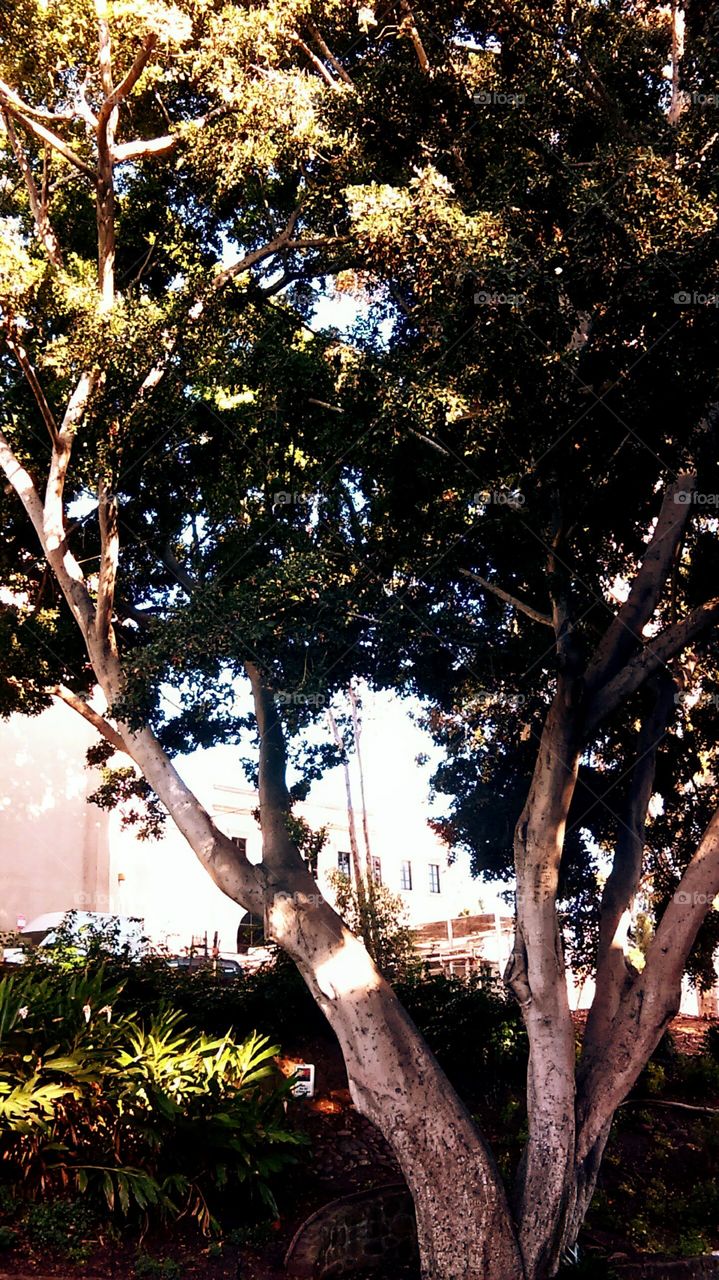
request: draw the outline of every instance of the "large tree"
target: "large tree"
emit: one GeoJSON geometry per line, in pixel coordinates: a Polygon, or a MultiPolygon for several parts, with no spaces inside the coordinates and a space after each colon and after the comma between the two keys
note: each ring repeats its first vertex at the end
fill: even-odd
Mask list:
{"type": "Polygon", "coordinates": [[[719,842],[711,730],[715,668],[715,424],[713,358],[718,324],[708,282],[716,266],[715,48],[704,13],[642,4],[392,4],[385,8],[303,0],[250,4],[1,3],[3,430],[3,712],[36,712],[57,696],[94,722],[103,740],[95,759],[125,753],[133,770],[107,781],[117,794],[151,790],[220,888],[254,913],[294,959],[341,1042],[355,1104],[388,1136],[414,1196],[425,1276],[536,1280],[553,1273],[585,1216],[612,1119],[677,1007],[681,977],[719,884],[719,842]],[[508,980],[523,1009],[529,1037],[528,1141],[513,1190],[505,1190],[487,1145],[373,962],[318,892],[288,823],[287,743],[353,674],[424,694],[449,759],[437,782],[456,796],[449,831],[490,872],[504,871],[513,824],[518,928],[508,980]],[[262,863],[246,861],[180,779],[171,755],[196,744],[243,737],[233,690],[240,674],[250,680],[258,735],[262,863]],[[591,900],[597,848],[613,861],[595,923],[597,991],[578,1068],[567,995],[561,910],[591,900]],[[628,913],[646,867],[655,872],[664,909],[641,974],[626,963],[628,913]],[[333,283],[367,313],[350,341],[308,328],[319,289],[333,283]],[[105,693],[107,715],[88,701],[95,684],[105,693]]]}

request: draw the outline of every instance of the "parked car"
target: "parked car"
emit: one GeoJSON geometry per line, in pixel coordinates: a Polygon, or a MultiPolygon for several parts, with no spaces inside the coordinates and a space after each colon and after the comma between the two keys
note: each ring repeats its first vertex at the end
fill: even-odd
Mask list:
{"type": "Polygon", "coordinates": [[[231,977],[244,973],[251,973],[272,959],[272,951],[263,947],[257,947],[241,953],[230,953],[222,952],[215,956],[203,952],[191,954],[171,955],[166,957],[166,962],[172,969],[186,971],[211,970],[222,976],[231,977]]]}
{"type": "Polygon", "coordinates": [[[139,958],[149,951],[149,943],[143,932],[144,922],[140,917],[119,916],[109,913],[70,910],[72,911],[46,913],[31,920],[21,931],[23,946],[5,948],[1,957],[4,964],[23,964],[31,950],[46,951],[58,941],[58,931],[62,928],[62,935],[81,952],[90,940],[101,935],[109,950],[118,951],[127,950],[133,958],[139,958]]]}

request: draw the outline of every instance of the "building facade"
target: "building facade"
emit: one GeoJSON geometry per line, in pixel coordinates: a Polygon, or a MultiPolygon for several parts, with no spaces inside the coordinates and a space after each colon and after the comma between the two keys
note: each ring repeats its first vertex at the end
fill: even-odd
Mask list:
{"type": "MultiPolygon", "coordinates": [[[[44,912],[76,909],[142,917],[151,940],[176,952],[217,939],[221,951],[234,952],[244,911],[216,887],[170,819],[160,840],[137,840],[132,828],[123,828],[119,812],[106,814],[87,800],[101,781],[97,772],[86,767],[85,754],[97,735],[73,710],[59,704],[33,719],[18,716],[0,724],[0,758],[4,764],[0,794],[0,929],[8,931],[44,912]]],[[[446,848],[419,814],[402,815],[400,796],[391,813],[369,814],[370,858],[374,876],[404,900],[410,925],[451,917],[477,904],[477,886],[460,865],[449,865],[446,848]]],[[[261,859],[261,834],[256,815],[258,795],[235,776],[234,752],[223,749],[181,761],[182,772],[221,829],[243,847],[252,862],[261,859]]],[[[330,896],[329,872],[350,870],[350,845],[347,812],[340,806],[305,803],[296,809],[314,831],[324,828],[327,838],[319,856],[317,879],[322,890],[330,896]]],[[[364,855],[362,832],[358,831],[360,849],[364,855]]]]}

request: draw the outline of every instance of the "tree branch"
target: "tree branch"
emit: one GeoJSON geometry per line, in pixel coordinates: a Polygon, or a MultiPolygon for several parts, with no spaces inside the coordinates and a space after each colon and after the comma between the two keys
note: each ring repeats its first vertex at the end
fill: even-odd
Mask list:
{"type": "Polygon", "coordinates": [[[636,758],[631,771],[625,816],[619,830],[612,868],[604,888],[601,905],[595,994],[589,1013],[583,1041],[583,1053],[590,1055],[605,1041],[625,990],[634,975],[626,960],[626,945],[630,920],[629,909],[640,882],[644,855],[646,818],[654,784],[657,752],[674,710],[675,683],[669,675],[662,672],[658,680],[653,706],[643,721],[637,740],[636,758]]]}
{"type": "Polygon", "coordinates": [[[158,40],[157,34],[150,32],[143,38],[141,48],[131,67],[121,82],[105,99],[98,115],[98,132],[105,130],[113,112],[130,93],[140,78],[151,57],[158,40]]]}
{"type": "Polygon", "coordinates": [[[128,755],[132,758],[132,754],[124,740],[111,723],[98,713],[86,702],[66,686],[57,684],[48,688],[46,692],[60,700],[73,709],[94,727],[115,749],[128,755]]]}
{"type": "Polygon", "coordinates": [[[6,339],[8,346],[30,387],[54,447],[59,437],[56,421],[47,401],[38,378],[23,346],[9,335],[6,339]]]}
{"type": "Polygon", "coordinates": [[[300,48],[318,72],[326,84],[335,91],[339,90],[339,86],[322,62],[299,35],[295,33],[291,38],[292,42],[300,48]]]}
{"type": "Polygon", "coordinates": [[[644,970],[636,978],[623,1000],[614,1024],[612,1040],[601,1053],[595,1054],[584,1076],[578,1103],[580,1125],[577,1158],[582,1159],[591,1148],[598,1134],[628,1093],[679,1007],[681,995],[681,981],[689,953],[702,923],[719,891],[719,808],[714,814],[699,845],[663,915],[649,949],[644,970]]]}
{"type": "Polygon", "coordinates": [[[684,54],[685,32],[685,13],[678,0],[671,0],[672,49],[671,54],[671,100],[667,118],[671,125],[677,125],[688,104],[688,97],[680,88],[681,70],[681,64],[684,54]]]}
{"type": "Polygon", "coordinates": [[[485,590],[490,592],[509,605],[525,614],[536,622],[552,627],[552,618],[548,615],[542,613],[526,602],[515,596],[470,570],[462,568],[458,571],[463,575],[479,583],[485,590]]]}
{"type": "Polygon", "coordinates": [[[61,112],[55,112],[39,108],[34,108],[23,100],[6,82],[0,79],[0,98],[5,104],[7,108],[15,113],[32,119],[63,122],[71,120],[73,116],[72,110],[61,112]]]}
{"type": "Polygon", "coordinates": [[[0,109],[0,114],[15,157],[24,179],[35,224],[38,235],[45,247],[52,265],[59,269],[62,265],[62,256],[57,238],[48,218],[46,198],[40,197],[30,165],[15,132],[10,114],[5,109],[0,109]]]}
{"type": "Polygon", "coordinates": [[[168,544],[163,553],[163,562],[171,572],[188,595],[191,597],[195,589],[195,584],[190,576],[174,555],[170,545],[168,544]]]}
{"type": "Polygon", "coordinates": [[[13,101],[16,96],[10,90],[9,94],[6,86],[0,81],[0,100],[11,114],[29,131],[49,146],[80,171],[94,180],[95,175],[93,169],[87,164],[56,134],[47,128],[39,121],[23,113],[13,101]]]}
{"type": "Polygon", "coordinates": [[[691,510],[690,501],[676,502],[679,494],[692,495],[696,488],[696,476],[683,474],[666,490],[654,530],[640,567],[634,577],[628,597],[606,631],[587,670],[586,683],[588,690],[593,691],[613,678],[640,641],[643,629],[651,619],[656,609],[682,539],[691,510]]]}
{"type": "Polygon", "coordinates": [[[588,739],[602,721],[606,719],[616,708],[643,685],[647,679],[679,653],[693,640],[706,631],[719,616],[719,597],[715,597],[698,606],[681,621],[669,626],[657,636],[646,642],[641,652],[623,667],[616,677],[597,691],[589,705],[585,722],[585,732],[588,739]]]}
{"type": "Polygon", "coordinates": [[[112,153],[113,164],[119,164],[128,161],[158,155],[166,155],[176,148],[180,140],[179,135],[165,135],[149,140],[138,140],[113,146],[112,153]]]}
{"type": "Polygon", "coordinates": [[[424,74],[431,75],[431,67],[416,25],[409,0],[400,0],[400,10],[403,16],[398,29],[400,35],[404,34],[408,35],[412,43],[421,69],[424,74]]]}
{"type": "Polygon", "coordinates": [[[316,25],[310,20],[307,24],[308,29],[326,59],[334,69],[342,81],[350,87],[354,87],[354,83],[345,69],[332,52],[324,40],[316,25]]]}
{"type": "Polygon", "coordinates": [[[109,644],[113,652],[117,652],[112,625],[112,620],[119,552],[118,512],[116,495],[107,492],[106,482],[102,480],[98,487],[98,513],[101,542],[101,552],[95,623],[95,629],[98,640],[109,644]]]}
{"type": "Polygon", "coordinates": [[[99,378],[99,372],[95,370],[81,375],[68,403],[53,451],[46,489],[42,523],[39,532],[42,545],[63,592],[85,635],[92,625],[94,610],[81,568],[69,549],[65,531],[63,494],[72,448],[73,439],[99,378]]]}
{"type": "Polygon", "coordinates": [[[289,833],[287,820],[291,810],[291,800],[286,782],[286,752],[283,728],[271,690],[267,687],[257,666],[249,661],[244,664],[251,686],[259,738],[260,757],[259,764],[259,797],[260,819],[263,842],[263,862],[275,872],[292,872],[303,871],[304,863],[289,833]]]}

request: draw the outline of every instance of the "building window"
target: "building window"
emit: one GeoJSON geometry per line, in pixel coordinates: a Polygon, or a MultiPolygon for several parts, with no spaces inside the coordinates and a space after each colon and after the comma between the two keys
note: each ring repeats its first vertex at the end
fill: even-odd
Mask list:
{"type": "Polygon", "coordinates": [[[337,857],[338,869],[340,873],[351,879],[350,851],[339,851],[337,857]]]}
{"type": "Polygon", "coordinates": [[[381,859],[377,857],[372,857],[371,862],[372,874],[373,882],[381,886],[382,882],[382,876],[381,859]]]}
{"type": "Polygon", "coordinates": [[[411,862],[408,860],[403,860],[401,864],[400,873],[400,889],[407,891],[412,890],[412,877],[411,862]]]}
{"type": "Polygon", "coordinates": [[[247,838],[239,836],[231,837],[232,842],[238,849],[241,855],[246,856],[247,852],[247,838]]]}
{"type": "Polygon", "coordinates": [[[429,892],[438,894],[440,891],[440,868],[438,864],[429,864],[429,892]]]}

